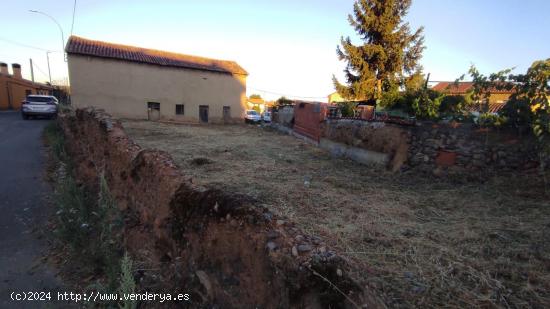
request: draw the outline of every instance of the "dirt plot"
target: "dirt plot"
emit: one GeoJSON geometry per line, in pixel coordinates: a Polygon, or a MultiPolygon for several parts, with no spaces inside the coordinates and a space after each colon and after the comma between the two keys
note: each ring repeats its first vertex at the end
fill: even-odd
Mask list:
{"type": "Polygon", "coordinates": [[[388,307],[550,307],[550,201],[543,194],[542,180],[535,176],[493,178],[483,183],[461,179],[443,180],[432,176],[408,173],[392,174],[379,168],[363,166],[347,160],[331,158],[326,152],[292,137],[256,126],[200,126],[168,124],[140,121],[124,121],[125,130],[137,143],[147,148],[156,148],[171,153],[179,167],[197,183],[247,194],[263,205],[299,224],[307,232],[321,237],[357,267],[357,272],[350,275],[364,282],[381,296],[388,307]]]}

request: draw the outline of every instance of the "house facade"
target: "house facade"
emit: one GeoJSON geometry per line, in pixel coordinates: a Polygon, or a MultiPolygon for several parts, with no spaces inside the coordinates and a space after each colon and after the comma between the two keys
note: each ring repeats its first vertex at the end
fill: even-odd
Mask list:
{"type": "Polygon", "coordinates": [[[247,104],[246,91],[246,78],[248,73],[235,62],[186,55],[98,41],[72,36],[67,44],[66,50],[67,54],[71,87],[71,101],[74,106],[80,108],[91,106],[103,109],[114,116],[122,118],[158,120],[168,120],[197,123],[233,123],[244,119],[247,104]]]}
{"type": "Polygon", "coordinates": [[[8,66],[6,63],[0,62],[0,110],[18,110],[21,106],[21,102],[25,99],[27,95],[35,94],[46,95],[50,95],[52,91],[52,87],[48,85],[34,82],[29,80],[23,79],[20,65],[16,63],[12,64],[12,74],[9,74],[8,66]]]}

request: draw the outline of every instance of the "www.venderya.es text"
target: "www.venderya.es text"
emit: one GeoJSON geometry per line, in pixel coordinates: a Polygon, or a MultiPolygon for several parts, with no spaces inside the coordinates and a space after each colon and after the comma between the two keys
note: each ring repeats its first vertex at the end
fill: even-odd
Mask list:
{"type": "Polygon", "coordinates": [[[152,293],[148,292],[138,293],[106,293],[94,292],[94,291],[85,293],[65,292],[42,292],[26,291],[24,292],[11,292],[10,296],[12,301],[48,302],[53,301],[72,302],[76,303],[87,302],[95,302],[132,301],[148,301],[164,303],[165,302],[181,302],[190,300],[190,295],[186,293],[152,293]]]}

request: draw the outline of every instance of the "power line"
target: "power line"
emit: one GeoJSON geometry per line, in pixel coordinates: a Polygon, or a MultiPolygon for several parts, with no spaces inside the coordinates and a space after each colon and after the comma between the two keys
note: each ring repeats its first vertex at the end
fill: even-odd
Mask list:
{"type": "Polygon", "coordinates": [[[326,99],[326,97],[316,96],[303,96],[293,95],[266,90],[259,89],[251,87],[248,88],[254,91],[261,92],[262,92],[270,94],[283,96],[288,97],[306,99],[326,99]]]}
{"type": "Polygon", "coordinates": [[[44,72],[33,60],[33,66],[35,66],[44,76],[44,77],[48,78],[50,76],[44,72]]]}
{"type": "Polygon", "coordinates": [[[0,36],[0,41],[8,42],[8,43],[22,47],[38,50],[44,51],[49,52],[47,51],[54,52],[61,52],[57,50],[52,50],[46,49],[39,47],[34,46],[8,39],[1,37],[0,36]]]}

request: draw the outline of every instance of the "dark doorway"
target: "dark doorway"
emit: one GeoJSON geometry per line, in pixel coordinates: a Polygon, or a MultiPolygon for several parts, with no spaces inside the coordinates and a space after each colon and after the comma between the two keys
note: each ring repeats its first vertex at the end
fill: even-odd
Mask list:
{"type": "Polygon", "coordinates": [[[147,103],[148,111],[148,120],[153,121],[158,121],[160,118],[160,103],[156,102],[149,102],[147,103]]]}
{"type": "Polygon", "coordinates": [[[230,106],[223,106],[223,118],[225,123],[227,123],[231,121],[231,113],[230,106]]]}
{"type": "Polygon", "coordinates": [[[199,115],[200,121],[204,123],[208,123],[209,106],[207,105],[200,105],[199,108],[199,115]]]}

